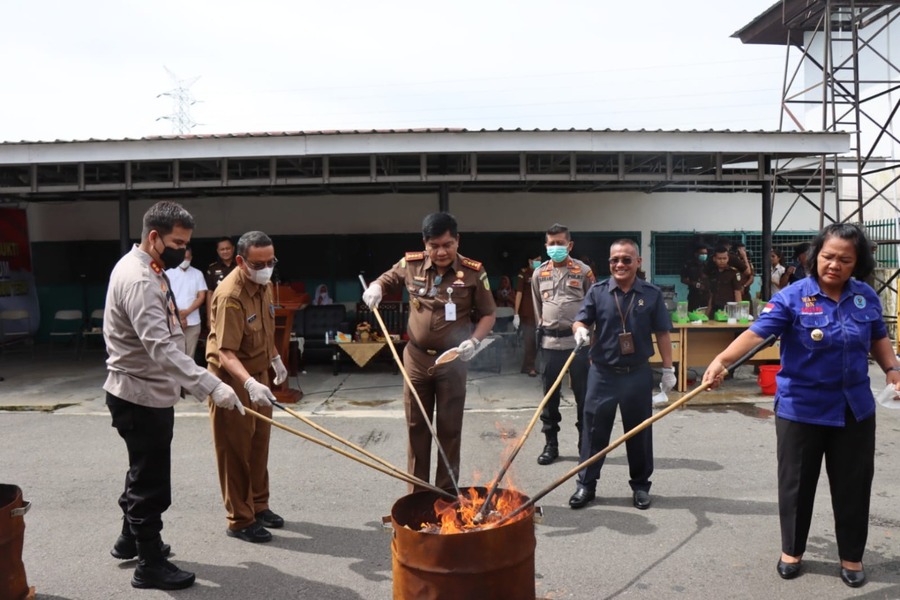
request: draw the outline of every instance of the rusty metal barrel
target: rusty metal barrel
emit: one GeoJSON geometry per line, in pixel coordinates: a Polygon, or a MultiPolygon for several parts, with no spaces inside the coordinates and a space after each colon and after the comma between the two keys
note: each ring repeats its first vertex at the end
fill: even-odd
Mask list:
{"type": "MultiPolygon", "coordinates": [[[[419,531],[421,524],[437,522],[433,504],[441,497],[436,492],[426,491],[403,496],[392,506],[391,517],[393,532],[392,548],[393,598],[397,600],[457,600],[471,598],[482,600],[534,600],[536,592],[534,559],[536,542],[534,530],[533,508],[523,512],[524,518],[493,528],[454,534],[438,534],[419,531]]],[[[482,488],[478,488],[482,498],[487,491],[482,488]]],[[[529,499],[520,494],[523,503],[529,499]]]]}
{"type": "Polygon", "coordinates": [[[23,501],[21,489],[17,486],[8,484],[0,484],[0,598],[12,600],[22,600],[29,597],[31,591],[28,586],[22,556],[25,529],[24,516],[30,507],[30,503],[23,501]]]}

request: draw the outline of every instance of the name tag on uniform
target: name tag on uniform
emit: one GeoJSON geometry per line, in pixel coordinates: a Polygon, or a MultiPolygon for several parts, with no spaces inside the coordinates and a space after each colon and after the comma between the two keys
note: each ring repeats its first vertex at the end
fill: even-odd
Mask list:
{"type": "Polygon", "coordinates": [[[629,355],[635,353],[635,348],[632,333],[628,332],[619,334],[618,338],[620,349],[620,353],[623,355],[629,355]]]}
{"type": "Polygon", "coordinates": [[[455,303],[449,303],[445,305],[445,321],[453,321],[457,320],[456,307],[455,303]]]}
{"type": "Polygon", "coordinates": [[[254,322],[257,318],[257,314],[253,314],[247,318],[247,322],[250,323],[254,322]]]}

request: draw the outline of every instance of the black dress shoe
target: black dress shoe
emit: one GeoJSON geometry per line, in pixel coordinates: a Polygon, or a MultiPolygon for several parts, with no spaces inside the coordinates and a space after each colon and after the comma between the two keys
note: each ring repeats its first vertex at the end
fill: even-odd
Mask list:
{"type": "Polygon", "coordinates": [[[863,569],[857,571],[855,570],[851,570],[841,567],[841,574],[840,572],[841,579],[847,586],[855,588],[864,585],[866,581],[866,575],[863,569]]]}
{"type": "Polygon", "coordinates": [[[559,457],[558,444],[546,444],[542,452],[537,459],[538,465],[548,465],[555,461],[559,457]]]}
{"type": "Polygon", "coordinates": [[[284,519],[269,509],[268,508],[255,514],[256,522],[264,527],[271,528],[282,528],[284,525],[284,519]]]}
{"type": "Polygon", "coordinates": [[[778,575],[783,579],[793,579],[799,575],[801,568],[801,562],[793,563],[788,563],[779,558],[777,565],[778,575]]]}
{"type": "MultiPolygon", "coordinates": [[[[130,535],[120,534],[110,552],[113,557],[120,560],[129,560],[137,557],[137,547],[136,538],[130,535]]],[[[159,544],[161,556],[166,557],[170,555],[171,549],[169,545],[164,543],[160,540],[159,544]]]]}
{"type": "Polygon", "coordinates": [[[595,497],[595,491],[579,487],[574,494],[570,497],[569,502],[570,507],[574,509],[579,509],[584,507],[592,501],[595,497]]]}
{"type": "Polygon", "coordinates": [[[651,504],[651,500],[650,496],[648,492],[643,490],[638,490],[633,492],[633,503],[634,507],[641,510],[645,510],[649,508],[651,504]]]}
{"type": "Polygon", "coordinates": [[[263,543],[271,541],[272,537],[271,533],[264,528],[259,523],[255,523],[247,527],[239,530],[226,529],[226,534],[230,537],[236,538],[253,543],[263,543]]]}

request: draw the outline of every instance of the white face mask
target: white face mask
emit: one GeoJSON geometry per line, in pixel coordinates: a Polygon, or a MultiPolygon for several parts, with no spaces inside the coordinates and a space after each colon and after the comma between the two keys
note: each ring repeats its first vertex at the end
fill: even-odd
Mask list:
{"type": "Polygon", "coordinates": [[[259,270],[255,270],[248,267],[249,274],[251,280],[260,285],[266,285],[270,280],[272,274],[274,270],[274,267],[264,268],[259,270]]]}
{"type": "Polygon", "coordinates": [[[191,260],[184,260],[184,261],[180,263],[179,267],[183,270],[185,270],[189,268],[191,264],[191,260]]]}

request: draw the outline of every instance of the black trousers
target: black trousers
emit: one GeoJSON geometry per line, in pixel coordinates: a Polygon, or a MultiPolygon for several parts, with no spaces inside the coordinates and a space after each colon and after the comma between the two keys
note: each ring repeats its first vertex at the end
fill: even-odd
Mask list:
{"type": "Polygon", "coordinates": [[[129,468],[126,474],[124,490],[117,501],[133,534],[139,539],[151,539],[159,535],[162,529],[162,514],[171,505],[171,443],[173,436],[174,408],[153,408],[137,405],[107,393],[106,402],[112,418],[112,424],[125,442],[128,454],[129,468]]]}
{"type": "MultiPolygon", "coordinates": [[[[573,394],[575,398],[577,411],[575,427],[580,439],[584,408],[584,401],[586,394],[589,363],[588,354],[588,348],[584,347],[577,352],[569,368],[573,394]]],[[[540,418],[542,422],[542,431],[550,442],[555,442],[560,429],[559,425],[562,419],[560,412],[560,389],[565,383],[561,382],[549,399],[542,412],[540,418]]],[[[542,349],[544,360],[544,367],[542,375],[543,389],[545,395],[552,386],[572,352],[571,350],[554,350],[542,349]]]]}
{"type": "MultiPolygon", "coordinates": [[[[616,373],[595,365],[590,366],[588,377],[588,389],[585,403],[580,462],[584,461],[608,446],[615,420],[617,407],[621,413],[623,428],[626,433],[652,415],[652,370],[647,362],[629,373],[616,373]]],[[[633,491],[649,491],[651,486],[650,478],[653,470],[652,425],[625,442],[630,476],[629,483],[633,491]]],[[[578,475],[578,486],[594,491],[604,462],[602,458],[594,464],[583,469],[578,475]]]]}
{"type": "Polygon", "coordinates": [[[831,494],[838,554],[841,560],[856,562],[862,561],[867,538],[871,488],[874,471],[874,459],[876,422],[874,416],[858,423],[848,408],[845,427],[824,426],[800,423],[780,418],[776,420],[779,510],[783,553],[792,556],[800,556],[805,552],[813,511],[816,488],[824,455],[831,494]]]}

